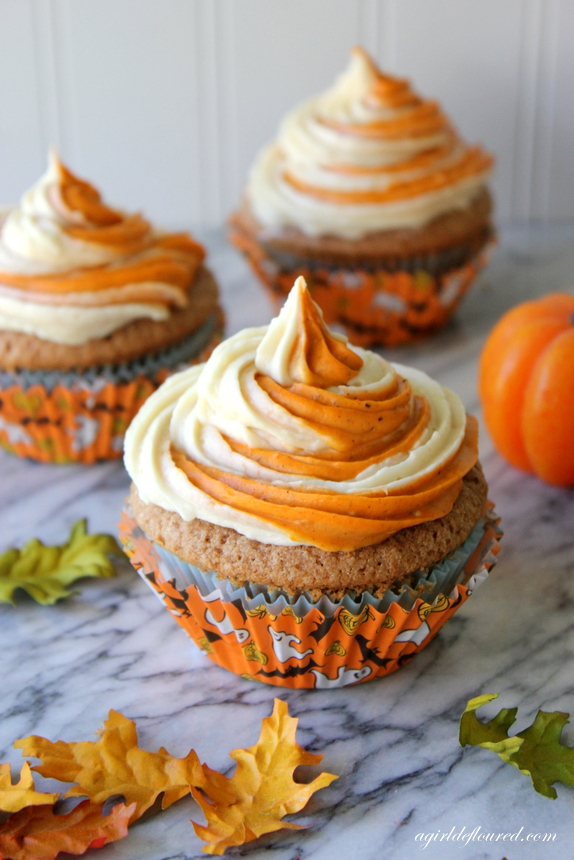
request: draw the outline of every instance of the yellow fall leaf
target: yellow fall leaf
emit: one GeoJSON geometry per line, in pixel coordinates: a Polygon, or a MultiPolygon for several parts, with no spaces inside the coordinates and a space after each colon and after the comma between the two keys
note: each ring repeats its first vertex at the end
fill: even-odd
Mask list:
{"type": "Polygon", "coordinates": [[[76,784],[67,792],[66,797],[87,795],[94,804],[102,803],[110,796],[123,795],[126,805],[137,803],[131,818],[132,822],[141,816],[163,792],[162,808],[167,808],[189,792],[190,783],[201,788],[205,780],[199,759],[192,749],[185,758],[175,759],[162,746],[156,753],[139,749],[135,723],[116,711],[111,710],[102,730],[100,740],[68,743],[63,741],[52,742],[36,735],[15,741],[14,747],[22,749],[23,755],[41,758],[41,764],[34,767],[42,776],[76,784]]]}
{"type": "Polygon", "coordinates": [[[54,804],[59,797],[59,793],[42,793],[35,790],[29,762],[25,762],[20,772],[20,777],[17,783],[12,784],[10,766],[9,764],[0,764],[0,810],[4,812],[15,813],[27,807],[48,804],[54,804]]]}
{"type": "Polygon", "coordinates": [[[204,853],[220,855],[229,847],[252,841],[262,835],[284,828],[299,829],[301,825],[283,821],[284,816],[302,810],[314,792],[329,785],[337,776],[323,772],[309,784],[296,783],[293,778],[294,768],[304,765],[317,765],[324,756],[308,753],[296,743],[295,736],[298,720],[289,716],[287,702],[276,699],[272,716],[263,719],[258,743],[247,749],[236,749],[229,754],[238,764],[231,780],[203,765],[205,780],[202,790],[211,799],[210,803],[197,789],[191,788],[192,794],[203,810],[208,822],[206,827],[192,822],[197,835],[208,844],[203,849],[204,853]]]}

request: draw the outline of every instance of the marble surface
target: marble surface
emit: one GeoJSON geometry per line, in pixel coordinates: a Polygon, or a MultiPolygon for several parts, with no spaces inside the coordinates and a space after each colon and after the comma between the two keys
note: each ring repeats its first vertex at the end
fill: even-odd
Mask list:
{"type": "MultiPolygon", "coordinates": [[[[128,565],[115,580],[84,581],[79,594],[55,607],[41,607],[22,596],[17,607],[0,606],[0,639],[3,657],[0,708],[0,759],[20,767],[20,755],[10,747],[15,739],[33,733],[70,740],[92,739],[112,707],[137,720],[142,745],[153,750],[162,744],[178,756],[193,746],[208,765],[229,772],[233,763],[226,754],[234,747],[255,743],[261,719],[270,713],[275,694],[300,718],[298,740],[309,749],[325,753],[324,767],[341,778],[316,795],[299,819],[309,830],[274,834],[231,854],[275,860],[366,860],[464,857],[468,860],[539,860],[570,857],[574,840],[574,790],[558,786],[559,798],[553,802],[533,792],[529,779],[487,751],[458,746],[458,718],[470,696],[500,691],[500,706],[520,706],[517,730],[529,724],[537,709],[574,711],[574,492],[551,488],[509,467],[495,454],[483,429],[480,455],[506,534],[494,574],[415,660],[392,676],[359,687],[317,692],[288,691],[239,679],[214,665],[200,653],[128,565]],[[426,848],[415,836],[448,833],[452,829],[499,834],[521,831],[520,842],[430,842],[426,848]],[[528,833],[556,833],[551,843],[527,841],[528,833]]],[[[574,288],[574,228],[532,229],[505,231],[492,262],[447,330],[423,345],[390,352],[388,356],[422,368],[459,393],[470,413],[480,412],[475,389],[478,356],[486,333],[502,311],[526,297],[574,288]]],[[[0,455],[0,549],[20,545],[33,536],[52,543],[64,540],[73,521],[87,515],[91,530],[114,532],[129,480],[120,463],[83,467],[50,467],[0,455]]],[[[157,860],[205,857],[188,819],[202,820],[199,808],[187,798],[163,813],[133,827],[127,839],[98,851],[101,860],[157,860]]],[[[223,288],[230,332],[269,320],[272,311],[242,261],[216,232],[203,237],[223,288]]],[[[567,727],[564,738],[574,746],[574,729],[567,727]]]]}

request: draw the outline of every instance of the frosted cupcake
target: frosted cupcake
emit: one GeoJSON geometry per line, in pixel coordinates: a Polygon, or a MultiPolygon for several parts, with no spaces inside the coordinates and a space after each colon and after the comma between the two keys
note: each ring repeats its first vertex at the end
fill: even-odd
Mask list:
{"type": "Polygon", "coordinates": [[[246,256],[259,278],[281,304],[297,275],[305,275],[312,296],[322,308],[327,322],[342,323],[352,341],[365,345],[372,343],[394,344],[417,339],[441,327],[450,316],[485,260],[485,250],[492,238],[491,198],[486,185],[493,159],[478,146],[469,146],[462,140],[436,102],[424,100],[413,91],[408,82],[382,73],[361,48],[354,48],[349,67],[330,90],[298,107],[284,119],[276,140],[259,154],[251,171],[241,209],[232,217],[230,238],[246,256]]]}
{"type": "Polygon", "coordinates": [[[166,233],[155,229],[139,214],[126,214],[106,205],[95,188],[71,174],[52,153],[46,174],[23,197],[19,208],[4,211],[0,217],[0,446],[16,454],[47,462],[92,461],[121,456],[125,429],[143,402],[174,369],[205,358],[221,337],[222,320],[216,283],[204,264],[205,250],[186,233],[166,233]]]}
{"type": "Polygon", "coordinates": [[[147,401],[126,434],[125,462],[134,484],[121,528],[123,541],[134,566],[158,594],[177,621],[215,662],[243,676],[276,685],[325,688],[365,681],[396,670],[419,651],[486,576],[497,550],[497,529],[477,455],[477,424],[465,411],[458,397],[416,369],[393,365],[329,332],[300,278],[280,314],[268,327],[248,329],[220,344],[206,363],[173,376],[147,401]]]}

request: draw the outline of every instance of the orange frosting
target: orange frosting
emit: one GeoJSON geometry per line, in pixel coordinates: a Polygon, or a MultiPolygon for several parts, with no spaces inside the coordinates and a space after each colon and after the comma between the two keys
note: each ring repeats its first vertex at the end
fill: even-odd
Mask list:
{"type": "Polygon", "coordinates": [[[349,69],[332,90],[296,109],[283,123],[277,142],[260,156],[250,182],[250,197],[255,214],[262,224],[272,226],[291,224],[313,235],[334,234],[351,238],[381,229],[405,226],[421,226],[442,211],[465,206],[489,173],[494,159],[479,146],[468,147],[460,138],[437,102],[424,99],[412,89],[409,82],[383,73],[363,49],[356,46],[349,69]],[[346,206],[356,207],[352,215],[335,211],[346,206]],[[362,207],[371,208],[369,213],[357,211],[362,207]]]}
{"type": "MultiPolygon", "coordinates": [[[[398,201],[434,191],[454,184],[465,178],[482,172],[488,169],[492,163],[492,158],[479,147],[473,147],[467,151],[461,159],[435,173],[429,173],[411,180],[393,182],[383,189],[356,190],[346,191],[329,189],[304,182],[288,172],[284,174],[285,180],[296,189],[326,202],[341,204],[374,204],[398,201]]],[[[438,157],[427,153],[424,159],[427,166],[438,157]]],[[[350,172],[347,167],[340,172],[350,172]]],[[[401,169],[406,169],[404,164],[401,169]]]]}
{"type": "Polygon", "coordinates": [[[400,139],[406,137],[426,137],[443,131],[445,127],[445,120],[441,113],[438,105],[434,102],[422,102],[418,99],[419,103],[412,107],[406,114],[387,120],[379,120],[366,123],[355,123],[331,120],[321,117],[320,122],[324,125],[343,133],[373,138],[389,139],[400,139]]]}
{"type": "Polygon", "coordinates": [[[204,248],[185,233],[157,234],[140,213],[127,215],[106,205],[96,188],[73,174],[56,159],[58,181],[51,193],[61,202],[56,207],[59,228],[71,240],[103,246],[112,258],[108,263],[61,271],[34,274],[0,270],[0,283],[24,292],[31,301],[37,295],[42,302],[58,304],[60,296],[65,295],[67,304],[74,304],[73,294],[82,296],[78,304],[93,306],[139,302],[178,306],[185,305],[187,292],[205,256],[204,248]]]}
{"type": "MultiPolygon", "coordinates": [[[[314,545],[329,551],[352,550],[382,541],[401,529],[445,516],[449,513],[461,489],[463,476],[477,463],[477,422],[469,416],[462,443],[453,455],[394,488],[379,488],[375,491],[337,492],[337,483],[355,478],[365,470],[399,455],[408,455],[420,442],[431,421],[431,407],[425,396],[413,396],[410,384],[396,373],[388,383],[358,387],[357,396],[349,384],[364,364],[360,356],[327,330],[301,279],[293,290],[299,290],[297,323],[288,361],[292,384],[284,386],[265,373],[255,371],[254,382],[277,405],[325,443],[321,453],[290,452],[262,447],[253,447],[224,436],[232,451],[277,474],[277,480],[249,477],[197,461],[172,447],[173,462],[195,487],[215,501],[276,526],[295,541],[314,545]],[[332,487],[313,486],[306,478],[332,482],[332,487]]],[[[261,398],[245,394],[252,409],[261,398]]]]}
{"type": "Polygon", "coordinates": [[[294,342],[289,364],[291,376],[299,382],[320,387],[343,385],[350,381],[362,366],[362,359],[342,341],[336,339],[329,331],[323,321],[321,312],[310,296],[308,289],[300,289],[300,295],[297,336],[294,342]]]}
{"type": "Polygon", "coordinates": [[[456,457],[445,467],[430,474],[428,480],[413,487],[403,495],[325,493],[279,487],[196,463],[177,452],[173,452],[174,462],[198,488],[217,501],[275,524],[296,541],[312,544],[328,551],[352,550],[379,542],[404,528],[442,517],[450,512],[461,489],[463,476],[476,464],[478,432],[476,419],[469,417],[464,441],[456,457]]]}

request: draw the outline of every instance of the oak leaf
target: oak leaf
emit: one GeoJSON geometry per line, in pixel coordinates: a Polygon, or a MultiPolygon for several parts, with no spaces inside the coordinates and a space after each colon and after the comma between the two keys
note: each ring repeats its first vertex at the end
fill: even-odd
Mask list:
{"type": "Polygon", "coordinates": [[[204,765],[205,783],[202,789],[212,802],[208,801],[192,786],[191,793],[203,810],[209,824],[205,827],[192,822],[197,835],[208,844],[203,849],[204,853],[222,855],[227,848],[252,841],[264,834],[284,828],[299,829],[301,825],[283,821],[284,816],[301,810],[316,791],[330,784],[337,776],[323,772],[309,784],[296,783],[292,777],[296,767],[304,765],[317,765],[324,757],[306,752],[294,741],[298,720],[289,716],[287,702],[276,699],[272,716],[263,719],[258,743],[247,749],[236,749],[229,754],[237,763],[235,774],[230,779],[204,765]]]}
{"type": "Polygon", "coordinates": [[[497,698],[499,694],[487,694],[470,700],[460,720],[460,745],[481,746],[498,754],[502,760],[518,768],[522,773],[530,776],[535,790],[551,799],[556,799],[557,793],[553,786],[556,781],[574,788],[574,748],[564,746],[560,741],[562,730],[569,721],[569,713],[538,711],[533,724],[523,731],[509,736],[508,731],[515,721],[517,708],[503,709],[491,720],[485,723],[478,720],[475,713],[478,708],[497,698]]]}
{"type": "Polygon", "coordinates": [[[39,805],[53,805],[59,797],[59,793],[42,793],[35,790],[29,763],[25,761],[20,772],[20,777],[17,783],[12,784],[9,764],[0,764],[0,811],[4,812],[15,813],[28,806],[39,805]]]}
{"type": "Polygon", "coordinates": [[[49,605],[73,594],[67,587],[73,582],[84,577],[115,577],[115,569],[108,555],[123,555],[122,551],[113,537],[105,534],[88,535],[86,520],[82,519],[73,525],[67,542],[61,545],[46,546],[37,539],[32,539],[21,549],[10,549],[0,555],[0,603],[14,603],[14,592],[19,588],[25,590],[33,599],[42,604],[49,605]]]}
{"type": "Polygon", "coordinates": [[[123,838],[127,835],[129,821],[135,806],[116,805],[108,816],[103,816],[101,806],[92,804],[87,800],[81,803],[68,815],[55,815],[52,806],[30,806],[11,816],[2,826],[0,833],[0,856],[5,860],[53,860],[61,852],[77,855],[82,854],[89,848],[96,848],[123,838]]]}
{"type": "Polygon", "coordinates": [[[64,796],[69,797],[86,795],[95,803],[102,803],[111,796],[122,795],[127,804],[135,804],[131,820],[137,820],[163,792],[162,806],[163,810],[190,792],[189,785],[202,786],[205,780],[199,759],[192,749],[185,758],[175,758],[162,747],[155,753],[140,749],[135,723],[116,711],[111,710],[98,741],[70,742],[59,741],[55,743],[38,736],[30,736],[15,742],[14,747],[22,749],[23,755],[40,758],[42,763],[32,768],[45,777],[76,783],[64,796]]]}

